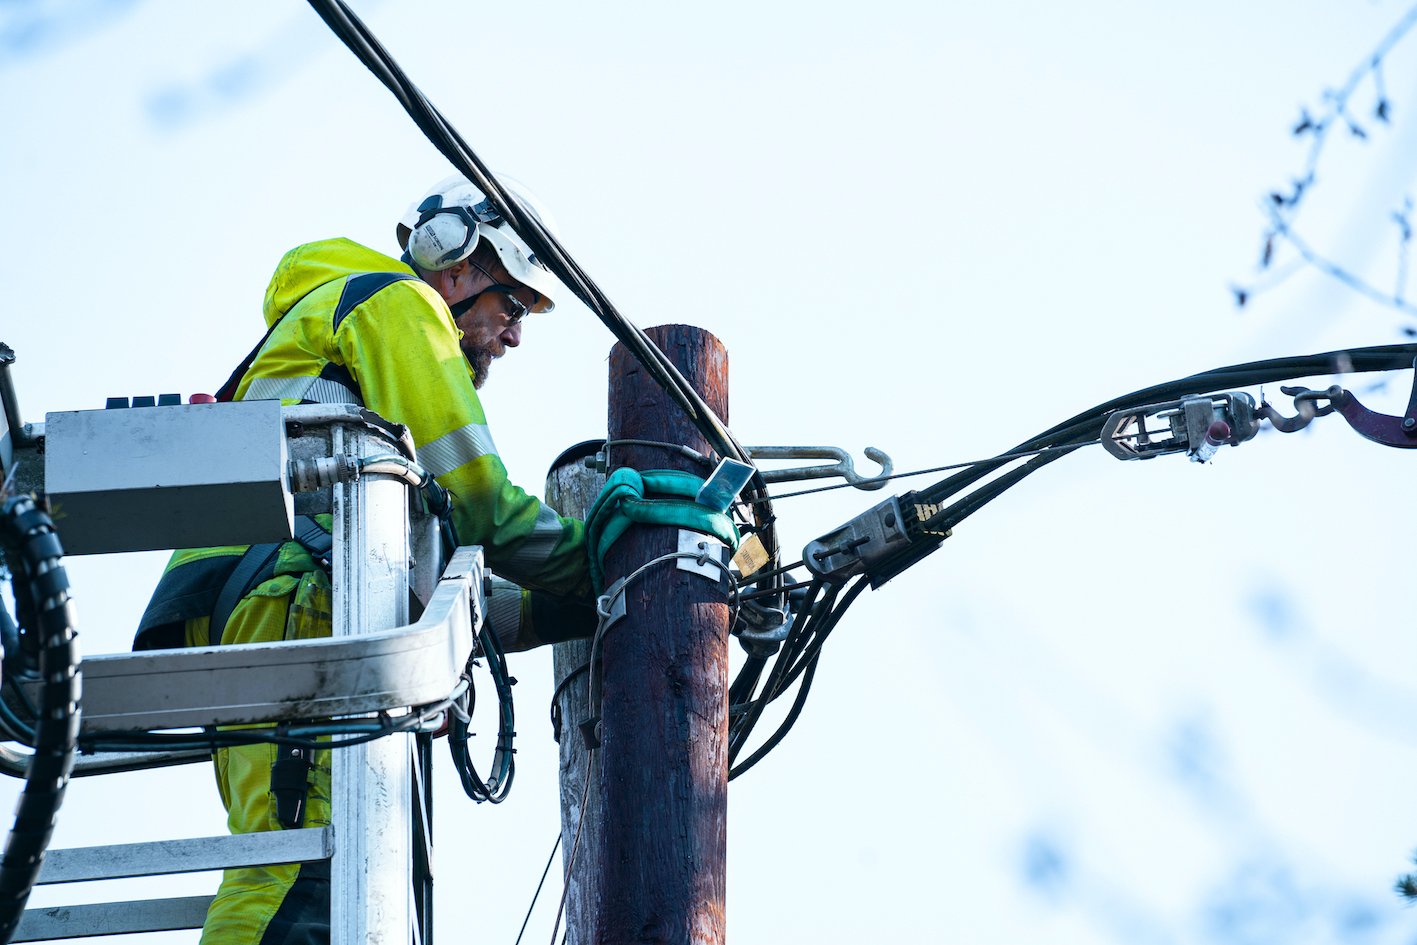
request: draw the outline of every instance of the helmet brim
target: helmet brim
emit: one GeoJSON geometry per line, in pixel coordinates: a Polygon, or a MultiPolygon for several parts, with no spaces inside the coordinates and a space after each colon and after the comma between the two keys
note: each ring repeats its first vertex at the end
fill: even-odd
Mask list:
{"type": "Polygon", "coordinates": [[[500,261],[509,274],[518,282],[534,291],[539,296],[531,310],[536,313],[549,312],[555,309],[555,297],[560,294],[561,284],[550,272],[534,260],[535,256],[509,227],[486,224],[479,224],[478,229],[479,236],[487,240],[497,253],[500,261]]]}

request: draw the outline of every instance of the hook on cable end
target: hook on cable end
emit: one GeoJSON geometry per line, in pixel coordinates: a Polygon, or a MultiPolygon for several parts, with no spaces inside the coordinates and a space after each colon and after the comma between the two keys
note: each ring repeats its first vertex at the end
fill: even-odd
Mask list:
{"type": "Polygon", "coordinates": [[[864,490],[874,490],[882,488],[893,471],[893,460],[883,451],[874,447],[867,447],[863,450],[867,458],[881,466],[881,471],[870,476],[862,476],[856,470],[851,456],[843,448],[827,446],[756,446],[744,448],[755,463],[761,460],[802,459],[835,459],[836,463],[830,463],[759,471],[766,483],[776,483],[839,476],[852,486],[864,490]]]}

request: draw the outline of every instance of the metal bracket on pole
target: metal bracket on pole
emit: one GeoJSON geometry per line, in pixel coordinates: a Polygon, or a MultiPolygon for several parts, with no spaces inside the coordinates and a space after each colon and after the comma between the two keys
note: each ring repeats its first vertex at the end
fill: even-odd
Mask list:
{"type": "Polygon", "coordinates": [[[852,458],[845,449],[829,446],[753,446],[745,448],[755,463],[760,460],[800,459],[835,459],[835,463],[776,469],[759,469],[765,483],[798,481],[839,476],[856,488],[869,491],[882,488],[893,471],[893,461],[886,453],[874,447],[865,447],[864,452],[866,457],[882,466],[880,472],[871,476],[863,476],[857,473],[852,458]]]}
{"type": "Polygon", "coordinates": [[[598,598],[596,603],[597,613],[602,623],[603,628],[601,632],[608,629],[626,616],[626,607],[624,589],[627,582],[625,578],[620,578],[610,585],[602,596],[598,598]]]}
{"type": "Polygon", "coordinates": [[[702,576],[717,584],[728,584],[731,553],[726,545],[716,538],[699,532],[680,528],[678,532],[678,551],[680,556],[675,563],[678,570],[702,576]]]}

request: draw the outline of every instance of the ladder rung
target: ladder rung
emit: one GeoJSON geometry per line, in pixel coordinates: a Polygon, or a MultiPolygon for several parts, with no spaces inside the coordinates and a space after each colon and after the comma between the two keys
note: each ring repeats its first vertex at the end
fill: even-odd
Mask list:
{"type": "Polygon", "coordinates": [[[47,854],[38,881],[40,885],[204,871],[228,868],[317,861],[331,858],[334,847],[333,829],[327,826],[222,836],[53,850],[47,854]]]}
{"type": "Polygon", "coordinates": [[[201,927],[213,895],[179,898],[38,908],[26,910],[11,941],[17,943],[68,939],[89,936],[195,929],[201,927]]]}

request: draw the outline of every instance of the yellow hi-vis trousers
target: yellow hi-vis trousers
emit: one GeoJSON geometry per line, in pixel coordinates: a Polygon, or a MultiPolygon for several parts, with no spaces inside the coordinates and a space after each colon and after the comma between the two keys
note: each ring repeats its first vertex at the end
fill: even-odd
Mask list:
{"type": "MultiPolygon", "coordinates": [[[[329,942],[329,862],[227,869],[217,894],[208,911],[201,939],[202,945],[302,945],[329,942]]],[[[281,573],[254,588],[235,607],[222,636],[224,645],[326,637],[330,635],[330,584],[325,573],[316,568],[302,573],[281,573]]],[[[279,746],[267,743],[218,750],[215,757],[216,778],[232,834],[284,829],[277,816],[269,779],[279,746]]],[[[314,827],[330,824],[330,752],[326,750],[315,752],[302,827],[314,827]]],[[[206,643],[208,619],[187,621],[187,635],[192,646],[206,643]]],[[[304,554],[297,544],[289,543],[282,551],[282,558],[304,554]]]]}

